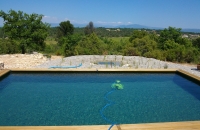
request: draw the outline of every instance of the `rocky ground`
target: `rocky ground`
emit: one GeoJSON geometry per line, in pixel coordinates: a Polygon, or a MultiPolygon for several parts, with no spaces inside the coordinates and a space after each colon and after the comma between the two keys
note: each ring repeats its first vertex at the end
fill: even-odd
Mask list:
{"type": "Polygon", "coordinates": [[[39,53],[36,53],[32,54],[20,54],[4,55],[0,55],[0,62],[4,62],[4,67],[5,69],[18,68],[22,69],[35,68],[43,68],[47,69],[60,68],[65,68],[69,69],[70,67],[74,67],[79,66],[81,63],[82,65],[76,69],[86,68],[88,69],[93,68],[100,69],[98,68],[121,69],[173,69],[181,69],[200,77],[200,71],[198,71],[196,65],[186,64],[179,64],[168,62],[157,60],[152,58],[148,58],[136,56],[132,56],[110,55],[84,55],[67,57],[63,58],[60,56],[53,56],[50,58],[48,58],[39,53]]]}
{"type": "MultiPolygon", "coordinates": [[[[35,54],[12,54],[0,55],[0,63],[4,63],[4,69],[8,69],[17,68],[21,69],[36,68],[34,67],[44,63],[49,61],[49,58],[48,58],[42,54],[38,53],[33,53],[35,54]]],[[[57,59],[61,59],[61,56],[54,56],[53,55],[52,60],[57,59]]]]}

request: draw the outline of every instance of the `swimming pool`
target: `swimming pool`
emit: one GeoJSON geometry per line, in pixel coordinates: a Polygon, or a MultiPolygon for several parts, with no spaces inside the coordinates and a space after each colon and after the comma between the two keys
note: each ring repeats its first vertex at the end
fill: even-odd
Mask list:
{"type": "Polygon", "coordinates": [[[111,106],[107,107],[104,112],[104,115],[108,118],[120,124],[148,123],[155,122],[193,121],[196,120],[200,120],[200,86],[192,81],[186,79],[180,75],[175,73],[97,73],[55,73],[11,73],[0,81],[0,126],[38,126],[71,125],[93,125],[110,124],[101,118],[100,111],[107,103],[104,99],[104,95],[111,90],[111,86],[115,80],[120,80],[124,86],[124,90],[119,90],[114,92],[107,97],[116,103],[111,106]]]}

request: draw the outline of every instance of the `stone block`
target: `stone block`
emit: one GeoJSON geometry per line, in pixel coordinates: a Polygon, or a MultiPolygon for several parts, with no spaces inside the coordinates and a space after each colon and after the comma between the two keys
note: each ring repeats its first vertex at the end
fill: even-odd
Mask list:
{"type": "Polygon", "coordinates": [[[2,61],[0,61],[0,69],[4,69],[4,62],[2,61]]]}

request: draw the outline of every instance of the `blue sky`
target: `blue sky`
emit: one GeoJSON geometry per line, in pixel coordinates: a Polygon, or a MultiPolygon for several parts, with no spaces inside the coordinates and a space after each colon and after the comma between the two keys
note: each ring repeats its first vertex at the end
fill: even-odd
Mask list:
{"type": "MultiPolygon", "coordinates": [[[[0,0],[0,10],[7,12],[11,9],[18,11],[19,10],[29,14],[33,13],[44,14],[43,21],[49,23],[58,23],[68,20],[73,24],[87,24],[91,21],[97,25],[111,25],[118,26],[116,25],[138,24],[153,27],[162,27],[166,28],[170,26],[180,28],[189,28],[200,29],[200,0],[0,0]]],[[[3,20],[4,19],[0,18],[0,25],[3,25],[3,20]]]]}

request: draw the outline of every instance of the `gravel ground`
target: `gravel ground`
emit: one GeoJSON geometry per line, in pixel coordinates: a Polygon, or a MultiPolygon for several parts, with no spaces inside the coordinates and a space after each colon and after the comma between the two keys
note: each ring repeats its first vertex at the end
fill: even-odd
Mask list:
{"type": "MultiPolygon", "coordinates": [[[[22,69],[26,69],[33,68],[35,66],[48,62],[48,58],[42,54],[40,53],[35,52],[34,54],[10,54],[0,55],[0,70],[3,62],[4,66],[4,69],[16,69],[14,68],[22,69]]],[[[57,59],[61,59],[61,56],[52,56],[52,60],[57,59]]]]}
{"type": "Polygon", "coordinates": [[[134,69],[181,69],[186,71],[190,73],[200,77],[200,71],[198,71],[196,65],[187,65],[179,64],[168,62],[157,60],[152,58],[148,58],[137,56],[131,56],[111,55],[105,55],[107,56],[101,55],[81,55],[77,56],[73,56],[64,58],[54,59],[56,60],[50,60],[50,59],[43,63],[32,68],[42,68],[61,67],[74,67],[80,65],[82,62],[82,66],[81,66],[76,69],[89,68],[87,69],[94,68],[98,69],[101,68],[106,68],[110,69],[111,68],[116,69],[120,68],[121,69],[129,69],[127,68],[134,69]],[[100,64],[97,63],[102,62],[106,63],[104,65],[100,64]],[[112,64],[109,62],[114,62],[115,64],[110,65],[112,64]]]}

